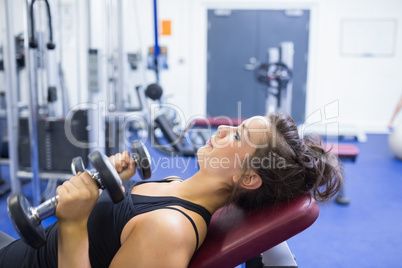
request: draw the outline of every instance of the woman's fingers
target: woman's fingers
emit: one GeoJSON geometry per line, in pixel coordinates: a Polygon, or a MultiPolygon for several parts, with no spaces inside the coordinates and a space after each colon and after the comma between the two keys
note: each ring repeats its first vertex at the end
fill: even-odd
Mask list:
{"type": "Polygon", "coordinates": [[[117,171],[120,172],[127,166],[127,162],[126,164],[124,160],[124,153],[126,152],[129,153],[126,150],[123,154],[119,153],[113,155],[109,158],[112,163],[117,171]]]}
{"type": "Polygon", "coordinates": [[[72,198],[91,198],[98,195],[99,191],[98,192],[98,187],[96,183],[92,177],[86,172],[82,173],[80,173],[75,176],[69,180],[64,182],[62,185],[57,188],[56,193],[60,195],[71,195],[72,198]],[[84,193],[84,195],[88,191],[89,195],[80,196],[84,193]]]}
{"type": "Polygon", "coordinates": [[[59,203],[56,209],[56,215],[58,219],[67,222],[85,222],[89,216],[89,215],[99,196],[99,192],[98,187],[94,179],[86,172],[78,174],[68,181],[65,181],[62,185],[57,188],[56,192],[59,196],[59,203]]]}
{"type": "Polygon", "coordinates": [[[132,159],[129,152],[128,151],[124,151],[122,155],[122,165],[123,169],[127,168],[129,166],[130,162],[132,159]]]}
{"type": "Polygon", "coordinates": [[[123,153],[118,153],[109,157],[110,160],[117,171],[119,173],[126,170],[127,168],[131,169],[135,169],[135,162],[128,151],[124,151],[123,153]]]}

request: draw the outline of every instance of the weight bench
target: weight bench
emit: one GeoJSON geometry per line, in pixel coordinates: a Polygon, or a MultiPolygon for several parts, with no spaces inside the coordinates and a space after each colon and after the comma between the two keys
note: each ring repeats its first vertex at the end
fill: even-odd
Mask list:
{"type": "Polygon", "coordinates": [[[252,259],[304,230],[314,223],[318,216],[319,212],[319,207],[315,200],[309,195],[304,195],[289,201],[283,202],[275,206],[247,213],[245,213],[233,206],[219,209],[213,216],[210,223],[205,241],[192,258],[189,267],[192,268],[212,268],[216,267],[223,268],[233,268],[252,259]]]}
{"type": "MultiPolygon", "coordinates": [[[[351,144],[347,144],[341,143],[334,144],[328,143],[329,144],[324,144],[324,147],[327,151],[331,149],[331,153],[337,156],[338,156],[339,160],[343,161],[344,162],[356,162],[357,157],[359,153],[358,149],[355,145],[351,144]]],[[[335,199],[335,202],[342,205],[347,205],[350,201],[346,194],[345,187],[343,183],[335,199]]]]}
{"type": "Polygon", "coordinates": [[[241,124],[247,118],[238,118],[218,117],[214,117],[216,118],[210,117],[206,117],[208,118],[200,119],[195,119],[193,123],[194,128],[195,127],[203,127],[201,128],[209,127],[213,127],[215,128],[221,125],[237,126],[241,124]]]}
{"type": "Polygon", "coordinates": [[[357,147],[351,144],[344,144],[340,143],[336,144],[327,143],[329,144],[324,144],[324,148],[327,150],[331,150],[331,153],[338,156],[340,160],[345,161],[355,162],[359,153],[359,151],[357,147]]]}

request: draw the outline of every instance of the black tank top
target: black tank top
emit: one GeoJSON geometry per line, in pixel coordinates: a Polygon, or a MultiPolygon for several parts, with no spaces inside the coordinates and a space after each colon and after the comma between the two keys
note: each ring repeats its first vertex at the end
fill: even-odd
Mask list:
{"type": "MultiPolygon", "coordinates": [[[[127,181],[122,183],[126,188],[124,200],[118,204],[114,204],[107,193],[103,193],[99,198],[97,203],[92,211],[88,221],[89,251],[90,262],[92,267],[108,267],[114,256],[121,246],[120,241],[121,233],[124,227],[129,220],[137,215],[159,209],[173,209],[178,211],[188,218],[194,228],[197,241],[196,247],[197,249],[199,244],[198,231],[194,222],[187,214],[171,206],[179,206],[195,212],[202,216],[208,226],[211,218],[211,214],[206,209],[201,206],[185,200],[175,197],[158,197],[139,195],[131,195],[132,187],[144,182],[127,181]]],[[[20,240],[18,240],[0,251],[0,267],[57,267],[57,222],[46,229],[47,242],[46,245],[36,250],[31,248],[20,240]],[[24,258],[18,257],[19,256],[24,256],[24,258]]]]}

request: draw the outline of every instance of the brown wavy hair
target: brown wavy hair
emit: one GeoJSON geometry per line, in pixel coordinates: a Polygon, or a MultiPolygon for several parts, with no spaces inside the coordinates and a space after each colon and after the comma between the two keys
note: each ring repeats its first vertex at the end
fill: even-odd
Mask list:
{"type": "Polygon", "coordinates": [[[323,148],[321,138],[309,136],[302,138],[299,137],[297,127],[293,119],[288,115],[281,113],[274,113],[266,116],[270,124],[267,139],[263,142],[267,145],[262,148],[257,148],[255,152],[243,162],[243,174],[246,174],[248,169],[251,168],[262,178],[262,184],[258,189],[252,190],[247,190],[239,186],[241,182],[241,178],[235,187],[229,202],[234,204],[243,209],[247,210],[269,206],[281,201],[291,199],[300,195],[309,193],[318,201],[326,201],[335,195],[339,190],[343,182],[342,169],[341,163],[336,156],[323,148]],[[259,162],[259,166],[254,164],[259,162]]]}

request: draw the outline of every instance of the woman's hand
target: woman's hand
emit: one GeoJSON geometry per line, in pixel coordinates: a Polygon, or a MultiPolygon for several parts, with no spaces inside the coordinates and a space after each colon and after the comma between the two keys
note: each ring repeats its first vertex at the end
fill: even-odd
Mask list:
{"type": "Polygon", "coordinates": [[[57,188],[56,192],[59,196],[59,202],[56,208],[56,216],[58,219],[58,268],[83,267],[87,268],[91,267],[88,253],[89,247],[87,224],[89,216],[99,196],[99,189],[93,178],[86,172],[82,173],[80,171],[77,175],[57,188]]]}
{"type": "Polygon", "coordinates": [[[69,223],[67,224],[86,226],[88,218],[99,196],[99,189],[93,178],[86,172],[82,173],[80,172],[71,179],[65,182],[57,188],[56,192],[59,196],[59,202],[56,208],[56,216],[60,224],[69,223]]]}
{"type": "Polygon", "coordinates": [[[109,158],[113,165],[116,169],[120,176],[121,180],[129,180],[135,173],[135,169],[136,167],[135,162],[133,158],[131,158],[130,154],[127,150],[122,153],[118,153],[109,157],[109,158]]]}

